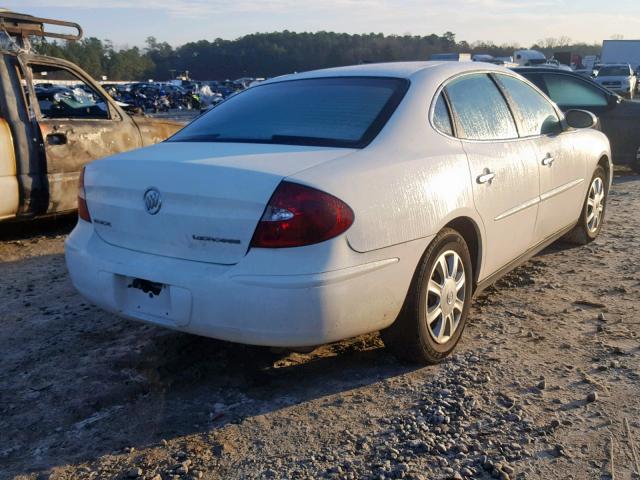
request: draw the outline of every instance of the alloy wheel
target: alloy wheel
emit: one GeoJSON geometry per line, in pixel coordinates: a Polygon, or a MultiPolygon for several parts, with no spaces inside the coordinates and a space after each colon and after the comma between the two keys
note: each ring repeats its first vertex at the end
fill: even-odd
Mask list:
{"type": "Polygon", "coordinates": [[[591,234],[596,232],[601,224],[604,207],[605,192],[603,178],[595,177],[590,187],[587,202],[587,209],[586,216],[587,228],[591,234]]]}
{"type": "Polygon", "coordinates": [[[463,261],[459,255],[453,250],[449,250],[442,253],[435,262],[430,273],[427,294],[427,307],[426,322],[429,333],[436,343],[443,344],[449,341],[459,327],[465,302],[466,291],[465,286],[466,279],[463,261]]]}

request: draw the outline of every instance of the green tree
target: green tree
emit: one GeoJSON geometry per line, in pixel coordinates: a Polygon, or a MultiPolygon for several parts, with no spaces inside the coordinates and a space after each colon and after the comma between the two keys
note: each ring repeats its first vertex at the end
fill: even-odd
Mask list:
{"type": "MultiPolygon", "coordinates": [[[[314,69],[371,62],[427,60],[435,53],[454,52],[483,53],[502,56],[511,55],[520,45],[497,45],[490,41],[474,42],[458,41],[454,33],[448,31],[441,35],[431,34],[426,36],[369,34],[350,34],[321,31],[316,33],[286,31],[250,34],[234,40],[215,39],[190,42],[176,48],[153,37],[147,37],[145,49],[131,48],[116,50],[111,41],[89,38],[73,43],[35,41],[35,48],[41,53],[70,60],[97,77],[107,75],[110,80],[144,80],[151,78],[158,80],[169,80],[176,72],[189,71],[193,78],[204,80],[223,80],[248,76],[267,77],[314,69]]],[[[532,47],[540,50],[550,57],[557,49],[568,50],[583,55],[600,53],[600,46],[572,42],[566,37],[545,39],[532,47]]]]}

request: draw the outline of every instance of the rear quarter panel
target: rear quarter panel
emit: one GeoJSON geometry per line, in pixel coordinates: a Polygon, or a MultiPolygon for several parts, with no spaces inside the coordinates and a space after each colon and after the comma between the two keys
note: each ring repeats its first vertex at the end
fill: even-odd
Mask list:
{"type": "Polygon", "coordinates": [[[355,211],[355,222],[346,234],[349,245],[358,252],[367,252],[434,235],[453,218],[465,216],[472,219],[482,231],[481,223],[474,207],[467,159],[459,141],[434,131],[429,122],[429,113],[434,93],[438,86],[415,78],[405,98],[378,137],[367,147],[352,155],[295,174],[292,179],[326,191],[344,200],[355,211]]]}
{"type": "Polygon", "coordinates": [[[583,197],[585,196],[590,185],[591,178],[601,159],[606,158],[608,167],[607,167],[609,178],[609,187],[612,182],[613,165],[611,159],[612,155],[609,140],[605,134],[595,129],[581,129],[573,132],[573,145],[574,153],[582,160],[582,164],[584,169],[584,177],[588,181],[583,183],[583,197]]]}

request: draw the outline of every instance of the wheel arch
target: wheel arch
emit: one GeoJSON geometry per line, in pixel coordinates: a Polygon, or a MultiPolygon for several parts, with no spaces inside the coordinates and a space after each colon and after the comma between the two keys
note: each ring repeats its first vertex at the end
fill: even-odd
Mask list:
{"type": "Polygon", "coordinates": [[[482,263],[483,250],[482,237],[479,226],[477,224],[472,218],[465,216],[461,216],[449,221],[444,228],[451,228],[457,231],[464,239],[469,249],[473,265],[473,284],[475,289],[478,279],[482,263]]]}
{"type": "Polygon", "coordinates": [[[607,176],[607,181],[608,185],[611,185],[612,177],[612,169],[611,162],[609,158],[606,154],[602,154],[604,155],[601,155],[599,160],[597,164],[597,166],[602,166],[605,171],[605,173],[607,176]]]}

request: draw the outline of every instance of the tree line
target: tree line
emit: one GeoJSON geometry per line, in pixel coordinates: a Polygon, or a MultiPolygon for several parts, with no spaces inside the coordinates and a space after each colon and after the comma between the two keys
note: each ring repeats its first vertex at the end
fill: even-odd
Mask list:
{"type": "MultiPolygon", "coordinates": [[[[427,60],[435,53],[460,52],[491,54],[495,56],[508,56],[521,47],[517,45],[496,45],[490,42],[475,42],[457,41],[453,32],[423,36],[371,34],[350,34],[330,32],[301,33],[286,31],[250,34],[234,40],[216,39],[212,41],[204,40],[184,44],[175,48],[166,42],[160,42],[154,37],[148,37],[144,49],[136,47],[116,49],[111,41],[90,37],[77,42],[53,42],[41,40],[34,43],[36,52],[73,61],[97,79],[104,76],[111,80],[167,80],[175,77],[176,73],[188,71],[192,78],[200,80],[220,80],[244,77],[267,77],[314,69],[372,62],[427,60]]],[[[583,55],[600,54],[600,44],[575,43],[566,37],[544,39],[529,47],[542,51],[549,57],[556,51],[570,51],[583,55]]]]}

